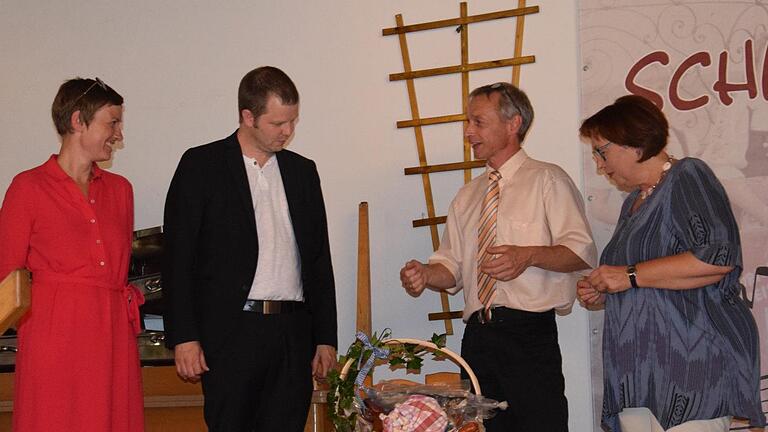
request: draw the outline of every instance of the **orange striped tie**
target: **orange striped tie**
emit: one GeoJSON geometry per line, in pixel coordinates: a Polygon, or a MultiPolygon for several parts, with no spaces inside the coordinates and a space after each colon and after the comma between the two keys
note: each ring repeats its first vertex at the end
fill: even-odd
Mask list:
{"type": "Polygon", "coordinates": [[[477,272],[478,298],[483,304],[486,311],[490,307],[495,289],[496,280],[492,278],[487,274],[480,271],[480,267],[482,263],[492,258],[492,255],[487,253],[487,248],[494,245],[496,240],[497,213],[500,193],[499,182],[501,175],[498,171],[493,171],[489,173],[489,181],[486,193],[483,202],[482,212],[480,218],[478,240],[478,252],[477,259],[478,265],[477,272]]]}

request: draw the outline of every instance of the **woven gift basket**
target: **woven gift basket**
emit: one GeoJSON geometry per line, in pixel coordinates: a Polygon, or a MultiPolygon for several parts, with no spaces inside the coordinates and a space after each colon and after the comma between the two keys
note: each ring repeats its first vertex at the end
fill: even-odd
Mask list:
{"type": "MultiPolygon", "coordinates": [[[[443,338],[438,336],[433,337],[433,341],[407,338],[388,338],[389,334],[385,333],[383,339],[377,340],[375,335],[371,343],[365,334],[358,333],[357,340],[350,348],[346,356],[342,358],[343,366],[336,379],[332,381],[332,390],[333,396],[329,397],[329,412],[338,432],[358,431],[357,424],[357,414],[352,397],[356,399],[358,410],[363,405],[360,396],[365,380],[376,365],[387,363],[392,367],[404,367],[410,372],[421,372],[421,358],[426,354],[431,354],[438,359],[448,359],[466,372],[475,395],[481,396],[481,389],[476,376],[470,367],[462,357],[444,346],[443,338]]],[[[453,376],[448,381],[459,381],[454,373],[438,373],[428,375],[424,378],[453,376]]],[[[432,382],[441,382],[440,378],[432,382]]]]}

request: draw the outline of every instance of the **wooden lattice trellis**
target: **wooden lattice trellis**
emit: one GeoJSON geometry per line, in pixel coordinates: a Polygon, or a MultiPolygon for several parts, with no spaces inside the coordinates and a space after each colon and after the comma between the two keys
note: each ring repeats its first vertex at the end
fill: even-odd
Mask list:
{"type": "MultiPolygon", "coordinates": [[[[436,216],[430,179],[430,173],[463,170],[465,184],[471,180],[471,169],[485,166],[485,160],[471,160],[471,148],[467,139],[463,137],[463,162],[433,165],[428,164],[422,131],[422,126],[459,122],[463,122],[466,129],[469,90],[469,72],[480,70],[512,66],[512,75],[511,82],[515,85],[519,85],[521,65],[533,63],[535,59],[534,55],[522,56],[522,49],[525,15],[539,12],[539,6],[526,6],[526,0],[518,0],[518,7],[514,9],[469,16],[466,2],[460,2],[460,16],[456,18],[409,25],[405,26],[401,14],[395,15],[396,27],[383,29],[383,36],[398,35],[401,50],[404,72],[389,75],[390,81],[405,80],[407,87],[412,119],[397,122],[397,128],[413,128],[415,135],[419,162],[419,166],[405,168],[404,175],[421,175],[428,217],[411,221],[414,227],[430,226],[433,251],[439,247],[438,225],[446,222],[446,216],[436,216]],[[461,57],[461,64],[422,70],[412,70],[406,35],[408,33],[455,26],[460,35],[461,57]],[[513,17],[516,18],[514,57],[481,62],[469,63],[468,36],[468,24],[513,17]],[[425,118],[421,118],[414,84],[414,79],[447,74],[461,74],[462,113],[425,118]]],[[[442,311],[428,314],[428,320],[444,320],[446,334],[454,334],[451,320],[461,318],[461,311],[450,311],[448,296],[442,292],[441,297],[442,311]]]]}

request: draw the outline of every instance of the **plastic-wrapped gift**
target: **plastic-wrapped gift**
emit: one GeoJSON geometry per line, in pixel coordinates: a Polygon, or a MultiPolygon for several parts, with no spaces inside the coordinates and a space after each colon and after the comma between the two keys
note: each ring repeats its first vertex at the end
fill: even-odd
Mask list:
{"type": "Polygon", "coordinates": [[[404,402],[397,405],[390,413],[383,417],[383,427],[384,432],[411,432],[415,431],[428,432],[444,432],[449,423],[447,415],[434,398],[422,395],[412,395],[404,402]]]}
{"type": "Polygon", "coordinates": [[[470,393],[465,383],[456,383],[459,385],[434,384],[422,385],[414,383],[409,383],[399,380],[382,382],[365,390],[366,395],[365,404],[368,408],[367,416],[373,423],[373,431],[379,431],[384,430],[379,419],[386,419],[388,413],[402,406],[413,396],[423,396],[435,401],[447,416],[449,431],[469,432],[482,431],[482,420],[493,417],[498,409],[507,409],[507,402],[500,402],[478,395],[470,393]]]}

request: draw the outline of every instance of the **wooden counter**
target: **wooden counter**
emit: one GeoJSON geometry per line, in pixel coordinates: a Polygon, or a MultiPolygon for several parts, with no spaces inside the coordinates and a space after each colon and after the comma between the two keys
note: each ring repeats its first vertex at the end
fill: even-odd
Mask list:
{"type": "MultiPolygon", "coordinates": [[[[144,391],[146,432],[158,431],[168,431],[203,432],[207,430],[204,423],[202,411],[203,398],[200,384],[191,384],[183,382],[177,377],[173,366],[164,366],[160,367],[146,367],[142,368],[144,391]]],[[[0,431],[10,431],[15,373],[0,373],[0,431]]]]}
{"type": "MultiPolygon", "coordinates": [[[[144,395],[146,432],[203,432],[207,430],[203,417],[203,398],[200,384],[185,383],[178,378],[173,366],[142,367],[144,395]]],[[[0,373],[0,431],[10,431],[15,373],[0,373]]],[[[325,412],[326,406],[320,392],[313,395],[313,401],[305,428],[305,432],[329,432],[333,430],[325,412]]]]}

